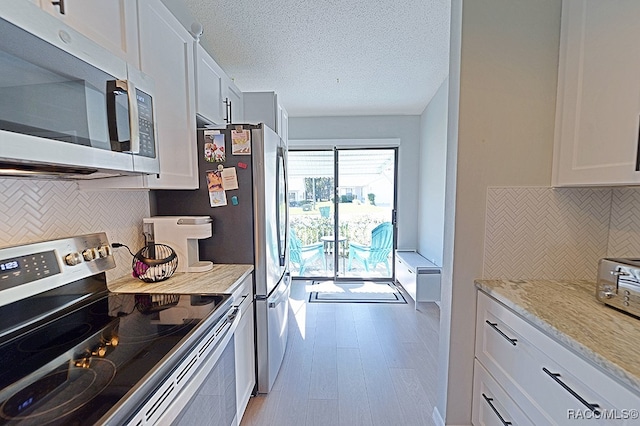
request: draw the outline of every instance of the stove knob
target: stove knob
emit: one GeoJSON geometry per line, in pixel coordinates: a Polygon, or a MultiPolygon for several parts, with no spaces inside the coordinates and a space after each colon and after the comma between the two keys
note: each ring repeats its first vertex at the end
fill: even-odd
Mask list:
{"type": "Polygon", "coordinates": [[[108,245],[102,245],[97,249],[99,257],[101,258],[105,258],[111,255],[112,254],[112,250],[110,246],[108,245]]]}
{"type": "Polygon", "coordinates": [[[600,294],[601,298],[611,299],[615,294],[613,292],[609,291],[601,291],[600,294]]]}
{"type": "Polygon", "coordinates": [[[80,264],[83,260],[83,258],[81,254],[77,252],[73,252],[68,254],[64,257],[64,259],[65,263],[70,266],[74,266],[80,264]]]}
{"type": "Polygon", "coordinates": [[[98,251],[98,250],[94,248],[90,248],[83,251],[82,253],[84,260],[89,261],[91,261],[95,259],[99,256],[98,251]]]}

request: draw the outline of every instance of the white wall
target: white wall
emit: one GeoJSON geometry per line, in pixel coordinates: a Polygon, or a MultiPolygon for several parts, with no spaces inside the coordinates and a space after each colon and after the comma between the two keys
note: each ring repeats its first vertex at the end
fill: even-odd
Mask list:
{"type": "Polygon", "coordinates": [[[447,77],[440,87],[421,116],[420,129],[421,142],[420,146],[419,173],[418,222],[418,240],[417,249],[420,254],[438,266],[442,266],[443,256],[444,221],[445,185],[447,134],[448,95],[449,79],[447,77]]]}
{"type": "Polygon", "coordinates": [[[416,230],[418,226],[417,216],[418,206],[418,180],[420,125],[420,116],[362,116],[360,117],[289,117],[289,139],[298,141],[303,140],[308,140],[310,146],[314,145],[314,140],[385,139],[400,139],[398,158],[398,177],[397,181],[398,193],[397,200],[398,222],[398,248],[416,249],[418,243],[416,230]]]}
{"type": "Polygon", "coordinates": [[[457,151],[456,177],[448,176],[448,183],[455,181],[456,189],[447,186],[445,243],[439,358],[438,411],[448,425],[470,425],[476,293],[473,281],[483,275],[483,254],[487,187],[493,186],[550,186],[559,42],[561,0],[478,0],[468,1],[454,0],[452,4],[451,95],[460,97],[449,99],[453,107],[459,101],[458,116],[450,114],[449,148],[457,151]]]}

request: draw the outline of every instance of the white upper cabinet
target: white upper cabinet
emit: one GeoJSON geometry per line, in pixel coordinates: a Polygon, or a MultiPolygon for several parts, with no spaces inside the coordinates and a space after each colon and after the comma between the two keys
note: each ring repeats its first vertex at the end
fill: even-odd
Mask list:
{"type": "Polygon", "coordinates": [[[195,84],[193,37],[159,0],[138,0],[139,31],[141,70],[151,76],[155,81],[156,92],[154,101],[156,110],[160,166],[160,175],[146,175],[146,184],[147,188],[178,189],[198,189],[196,125],[195,84]]]}
{"type": "Polygon", "coordinates": [[[262,122],[276,132],[284,141],[288,141],[288,115],[285,109],[280,105],[276,92],[243,92],[244,110],[244,120],[249,123],[258,123],[262,122]]]}
{"type": "Polygon", "coordinates": [[[553,172],[552,185],[559,186],[640,184],[640,172],[637,172],[640,117],[640,55],[638,45],[640,38],[640,0],[618,0],[614,2],[597,0],[564,0],[562,8],[562,17],[553,172]]]}
{"type": "Polygon", "coordinates": [[[223,94],[226,84],[224,72],[213,59],[197,41],[194,44],[195,51],[196,75],[196,110],[198,115],[206,121],[216,125],[224,125],[226,117],[226,108],[223,94]]]}
{"type": "Polygon", "coordinates": [[[241,124],[243,115],[243,94],[221,68],[197,41],[195,47],[196,73],[196,98],[197,112],[201,119],[211,124],[222,126],[232,122],[241,124]]]}
{"type": "Polygon", "coordinates": [[[68,25],[133,65],[139,68],[137,15],[136,2],[131,0],[111,0],[107,1],[91,0],[61,0],[56,2],[49,0],[31,0],[42,8],[68,25]]]}
{"type": "Polygon", "coordinates": [[[240,91],[232,79],[225,75],[223,98],[231,103],[229,108],[231,116],[227,117],[230,123],[244,123],[244,99],[243,92],[240,91]]]}

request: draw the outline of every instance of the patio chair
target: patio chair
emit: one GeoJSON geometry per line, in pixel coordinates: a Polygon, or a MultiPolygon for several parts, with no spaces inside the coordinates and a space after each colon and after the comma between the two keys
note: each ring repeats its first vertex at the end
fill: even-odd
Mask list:
{"type": "Polygon", "coordinates": [[[362,263],[366,272],[376,267],[377,264],[384,263],[389,276],[391,275],[391,271],[388,259],[389,254],[393,247],[393,225],[389,222],[384,222],[375,227],[371,233],[371,245],[368,246],[352,242],[349,243],[349,257],[348,270],[352,270],[352,261],[355,259],[362,263]]]}
{"type": "Polygon", "coordinates": [[[307,265],[315,261],[316,259],[321,258],[325,269],[327,268],[323,242],[318,242],[306,245],[303,245],[292,228],[290,234],[290,262],[299,268],[299,276],[303,276],[307,265]]]}

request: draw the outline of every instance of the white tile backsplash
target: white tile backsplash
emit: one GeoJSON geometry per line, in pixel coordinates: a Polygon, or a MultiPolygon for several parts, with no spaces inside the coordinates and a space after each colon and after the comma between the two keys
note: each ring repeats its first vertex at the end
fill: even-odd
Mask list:
{"type": "Polygon", "coordinates": [[[609,230],[608,257],[640,257],[640,189],[632,188],[621,188],[613,190],[611,214],[611,221],[609,230]]]}
{"type": "MultiPolygon", "coordinates": [[[[71,181],[19,179],[0,179],[0,246],[7,246],[95,232],[106,232],[110,242],[120,242],[126,244],[134,252],[143,246],[142,219],[150,215],[148,191],[141,190],[127,191],[80,191],[76,183],[71,181]]],[[[131,273],[131,256],[124,247],[115,251],[117,267],[106,274],[109,280],[131,273]]]]}
{"type": "Polygon", "coordinates": [[[509,278],[518,279],[529,278],[552,279],[595,279],[598,259],[620,253],[640,253],[640,189],[620,189],[512,187],[508,188],[489,188],[487,194],[487,208],[484,259],[484,278],[509,278]]]}

